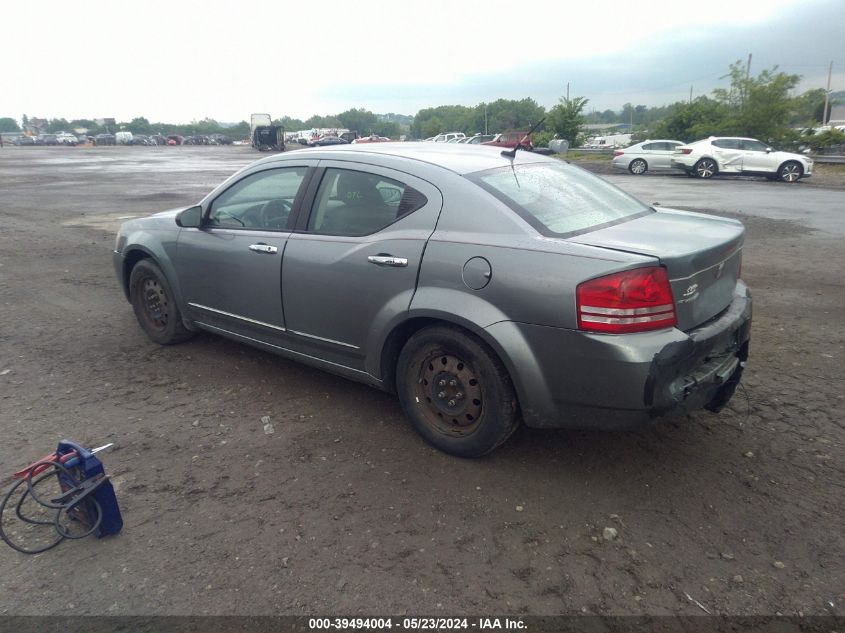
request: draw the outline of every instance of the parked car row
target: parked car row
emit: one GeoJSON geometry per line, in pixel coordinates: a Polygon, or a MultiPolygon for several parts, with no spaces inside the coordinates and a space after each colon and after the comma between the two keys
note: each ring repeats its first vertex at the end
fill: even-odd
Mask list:
{"type": "Polygon", "coordinates": [[[53,146],[60,145],[75,146],[81,142],[85,142],[86,136],[78,137],[72,134],[65,132],[59,132],[55,134],[41,134],[36,137],[21,135],[14,140],[14,144],[18,146],[29,146],[27,145],[39,146],[48,145],[53,146]]]}
{"type": "Polygon", "coordinates": [[[614,152],[613,167],[626,170],[635,175],[642,175],[649,171],[681,171],[692,177],[708,179],[718,174],[749,175],[764,176],[772,180],[794,182],[812,175],[814,161],[805,155],[779,151],[756,139],[740,137],[711,137],[688,144],[675,140],[647,140],[614,152]]]}
{"type": "MultiPolygon", "coordinates": [[[[476,134],[470,137],[460,132],[445,133],[425,139],[425,142],[439,142],[455,144],[467,144],[472,145],[479,144],[510,148],[514,147],[525,139],[527,132],[518,130],[513,130],[497,134],[476,134]]],[[[534,149],[530,136],[522,145],[525,149],[532,150],[534,149]]]]}

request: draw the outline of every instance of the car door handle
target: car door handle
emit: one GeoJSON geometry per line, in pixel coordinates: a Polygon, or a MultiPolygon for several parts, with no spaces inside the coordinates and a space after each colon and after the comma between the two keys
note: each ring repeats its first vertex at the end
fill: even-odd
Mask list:
{"type": "Polygon", "coordinates": [[[381,266],[400,267],[408,267],[408,260],[405,258],[395,257],[391,255],[386,255],[380,254],[378,255],[373,255],[368,257],[368,262],[381,266]]]}
{"type": "Polygon", "coordinates": [[[278,252],[278,248],[274,246],[269,245],[262,243],[258,243],[249,245],[249,249],[254,252],[261,253],[271,254],[275,254],[278,252]]]}

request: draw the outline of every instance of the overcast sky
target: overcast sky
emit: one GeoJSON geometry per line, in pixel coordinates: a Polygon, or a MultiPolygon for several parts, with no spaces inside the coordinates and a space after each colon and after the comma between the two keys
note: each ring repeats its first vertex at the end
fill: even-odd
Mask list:
{"type": "Polygon", "coordinates": [[[590,98],[588,109],[620,109],[624,103],[658,105],[688,98],[691,83],[697,96],[723,84],[729,63],[753,53],[752,72],[775,65],[804,77],[800,89],[825,86],[828,63],[834,61],[833,91],[845,89],[845,0],[734,0],[622,2],[602,1],[544,1],[380,0],[286,2],[250,0],[227,1],[51,1],[4,3],[0,46],[0,115],[79,118],[117,117],[120,121],[143,115],[153,121],[182,122],[209,117],[222,121],[246,120],[252,111],[303,118],[361,107],[380,113],[414,114],[420,108],[445,104],[470,105],[499,98],[532,97],[548,108],[564,93],[590,98]]]}

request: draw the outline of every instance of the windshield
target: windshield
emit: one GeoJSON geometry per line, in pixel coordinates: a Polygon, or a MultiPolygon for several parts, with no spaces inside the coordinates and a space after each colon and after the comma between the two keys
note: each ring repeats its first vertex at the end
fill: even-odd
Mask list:
{"type": "Polygon", "coordinates": [[[558,163],[540,163],[509,166],[475,173],[468,176],[473,181],[508,205],[542,234],[557,237],[572,235],[640,216],[654,211],[613,185],[585,171],[562,162],[558,163]]]}

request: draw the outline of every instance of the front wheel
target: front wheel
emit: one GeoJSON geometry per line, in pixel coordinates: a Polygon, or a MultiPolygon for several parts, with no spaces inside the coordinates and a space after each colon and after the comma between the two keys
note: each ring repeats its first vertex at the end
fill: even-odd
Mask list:
{"type": "Polygon", "coordinates": [[[629,165],[629,172],[635,175],[639,175],[643,174],[648,170],[648,166],[645,160],[641,159],[634,159],[629,165]]]}
{"type": "Polygon", "coordinates": [[[781,181],[790,183],[797,182],[803,175],[803,168],[798,162],[790,161],[783,164],[778,171],[778,176],[781,181]]]}
{"type": "Polygon", "coordinates": [[[432,326],[415,333],[402,348],[397,365],[397,392],[404,411],[418,433],[431,445],[447,453],[462,457],[478,457],[490,452],[507,440],[517,427],[520,420],[518,403],[510,377],[500,360],[481,340],[456,328],[445,326],[432,326]]]}
{"type": "Polygon", "coordinates": [[[703,158],[696,163],[694,167],[694,171],[697,177],[704,179],[712,178],[718,172],[718,167],[715,161],[709,158],[703,158]]]}
{"type": "Polygon", "coordinates": [[[154,341],[163,345],[175,344],[186,340],[193,335],[184,325],[170,285],[158,265],[149,259],[143,259],[136,264],[131,272],[129,289],[131,302],[138,322],[147,335],[154,341]]]}

